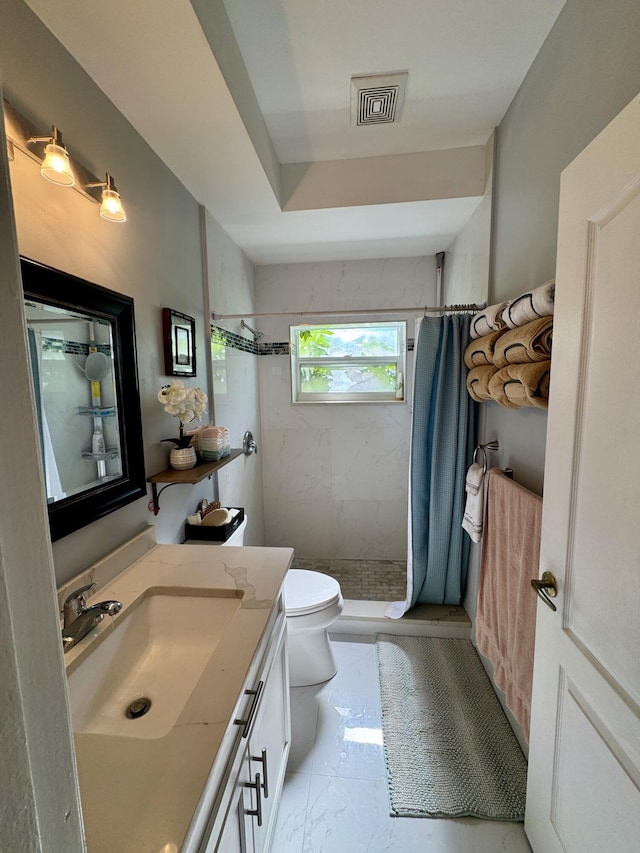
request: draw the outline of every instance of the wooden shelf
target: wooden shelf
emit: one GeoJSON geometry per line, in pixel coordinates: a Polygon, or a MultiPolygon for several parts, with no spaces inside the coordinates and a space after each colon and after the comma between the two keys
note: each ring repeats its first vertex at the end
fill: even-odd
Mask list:
{"type": "Polygon", "coordinates": [[[165,488],[176,484],[191,485],[196,484],[209,477],[230,462],[244,454],[242,449],[233,448],[229,455],[213,462],[204,462],[186,470],[177,470],[169,468],[147,477],[147,482],[151,482],[153,496],[149,508],[156,516],[159,511],[158,499],[160,494],[165,488]],[[157,484],[164,484],[163,488],[157,490],[157,484]]]}
{"type": "Polygon", "coordinates": [[[180,484],[195,484],[210,476],[216,471],[223,467],[234,459],[243,454],[242,449],[231,449],[230,455],[213,462],[203,462],[190,469],[184,470],[177,470],[169,468],[148,477],[146,482],[155,483],[180,484]]]}

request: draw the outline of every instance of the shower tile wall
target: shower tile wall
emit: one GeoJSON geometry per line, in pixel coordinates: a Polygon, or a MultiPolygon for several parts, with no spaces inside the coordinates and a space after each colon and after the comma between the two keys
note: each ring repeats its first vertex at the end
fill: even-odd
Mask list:
{"type": "MultiPolygon", "coordinates": [[[[78,414],[78,406],[91,406],[91,386],[82,370],[88,354],[89,324],[83,320],[76,323],[49,324],[44,326],[35,325],[36,334],[41,336],[40,382],[44,412],[62,488],[64,494],[71,495],[78,490],[98,483],[96,462],[82,457],[82,451],[91,451],[95,419],[78,414]]],[[[106,406],[114,404],[111,374],[101,387],[102,403],[106,406]]],[[[97,323],[94,328],[94,334],[101,343],[108,344],[110,340],[109,327],[97,323]]],[[[106,420],[102,422],[110,447],[116,443],[114,430],[115,418],[110,422],[106,420]]],[[[47,316],[50,320],[52,315],[30,309],[30,316],[47,316]]],[[[117,473],[117,466],[108,472],[117,473]]]]}
{"type": "MultiPolygon", "coordinates": [[[[241,448],[244,431],[251,430],[261,452],[262,448],[259,406],[258,359],[253,346],[253,336],[240,328],[240,319],[225,323],[225,328],[248,341],[246,350],[231,345],[224,348],[224,358],[214,364],[224,377],[224,383],[218,383],[214,396],[216,424],[229,427],[231,446],[241,448]]],[[[211,308],[213,312],[225,313],[250,312],[254,310],[255,289],[253,265],[213,218],[207,212],[206,221],[211,308]]],[[[228,506],[243,506],[249,519],[245,536],[245,545],[255,546],[264,545],[263,502],[261,455],[240,458],[218,471],[219,499],[228,506]]]]}
{"type": "MultiPolygon", "coordinates": [[[[263,450],[263,477],[266,545],[294,547],[297,560],[330,561],[345,580],[361,576],[360,593],[349,597],[387,599],[395,598],[396,582],[389,579],[389,562],[406,562],[406,539],[408,456],[411,414],[409,405],[326,404],[291,406],[289,356],[277,354],[258,357],[263,450]],[[378,571],[380,582],[375,590],[366,575],[378,571]]],[[[260,312],[360,309],[435,304],[435,258],[429,257],[265,266],[256,268],[256,305],[260,312]]],[[[288,341],[291,318],[255,320],[267,342],[288,341]]],[[[413,338],[415,314],[406,318],[408,336],[413,338]]],[[[412,353],[408,354],[407,375],[412,375],[412,353]]],[[[357,319],[385,319],[376,315],[357,319]]]]}

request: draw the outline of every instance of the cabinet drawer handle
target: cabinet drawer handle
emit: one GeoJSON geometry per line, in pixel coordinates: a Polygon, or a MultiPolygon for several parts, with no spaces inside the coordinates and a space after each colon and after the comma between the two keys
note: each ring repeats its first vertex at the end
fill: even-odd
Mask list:
{"type": "Polygon", "coordinates": [[[261,762],[262,766],[263,778],[262,787],[265,799],[269,798],[268,787],[268,778],[267,755],[267,749],[263,748],[260,756],[251,756],[251,761],[261,762]]]}
{"type": "Polygon", "coordinates": [[[257,688],[253,690],[249,689],[245,691],[245,695],[249,695],[254,697],[246,719],[235,718],[234,725],[245,726],[241,736],[244,738],[248,737],[254,717],[258,707],[262,691],[265,683],[261,680],[258,684],[257,688]]]}
{"type": "Polygon", "coordinates": [[[262,811],[261,788],[261,780],[260,773],[256,773],[255,782],[248,782],[244,783],[245,787],[255,789],[256,793],[256,809],[245,810],[246,815],[252,815],[257,817],[257,823],[258,827],[262,827],[262,811]]]}

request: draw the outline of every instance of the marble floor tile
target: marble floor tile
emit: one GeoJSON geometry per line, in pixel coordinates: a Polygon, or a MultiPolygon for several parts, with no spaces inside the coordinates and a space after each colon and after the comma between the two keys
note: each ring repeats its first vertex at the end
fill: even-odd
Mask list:
{"type": "Polygon", "coordinates": [[[342,639],[342,635],[334,635],[331,641],[338,669],[335,677],[325,684],[321,695],[324,703],[335,705],[348,706],[363,712],[367,709],[375,709],[376,714],[380,714],[380,702],[376,642],[362,642],[342,639]]]}
{"type": "Polygon", "coordinates": [[[319,712],[318,725],[312,763],[312,773],[320,775],[332,775],[357,779],[379,780],[385,778],[385,765],[380,715],[367,705],[363,707],[357,703],[350,704],[322,705],[319,712]]]}
{"type": "Polygon", "coordinates": [[[288,772],[285,777],[275,830],[275,839],[272,849],[272,853],[299,853],[302,849],[311,776],[305,773],[288,772]]]}
{"type": "Polygon", "coordinates": [[[390,817],[386,781],[346,779],[313,775],[311,781],[302,853],[387,853],[424,853],[429,850],[435,853],[462,853],[454,828],[445,821],[431,821],[390,817]]]}
{"type": "Polygon", "coordinates": [[[311,772],[321,696],[323,685],[314,685],[309,687],[291,688],[291,745],[287,768],[289,772],[311,772]]]}
{"type": "Polygon", "coordinates": [[[461,847],[464,852],[483,853],[531,853],[531,849],[526,838],[522,822],[495,822],[469,818],[455,820],[456,829],[461,847]]]}
{"type": "Polygon", "coordinates": [[[375,637],[332,636],[338,668],[336,676],[326,684],[291,689],[292,711],[292,746],[271,853],[531,853],[521,824],[467,819],[390,818],[383,748],[381,744],[381,719],[375,637]]]}

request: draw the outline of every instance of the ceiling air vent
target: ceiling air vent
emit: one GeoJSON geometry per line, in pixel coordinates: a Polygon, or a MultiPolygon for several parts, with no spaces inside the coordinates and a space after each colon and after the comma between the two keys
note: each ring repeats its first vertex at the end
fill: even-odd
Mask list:
{"type": "Polygon", "coordinates": [[[352,76],[351,81],[351,122],[352,126],[392,123],[397,120],[404,98],[408,72],[398,72],[381,75],[368,75],[352,76]]]}

